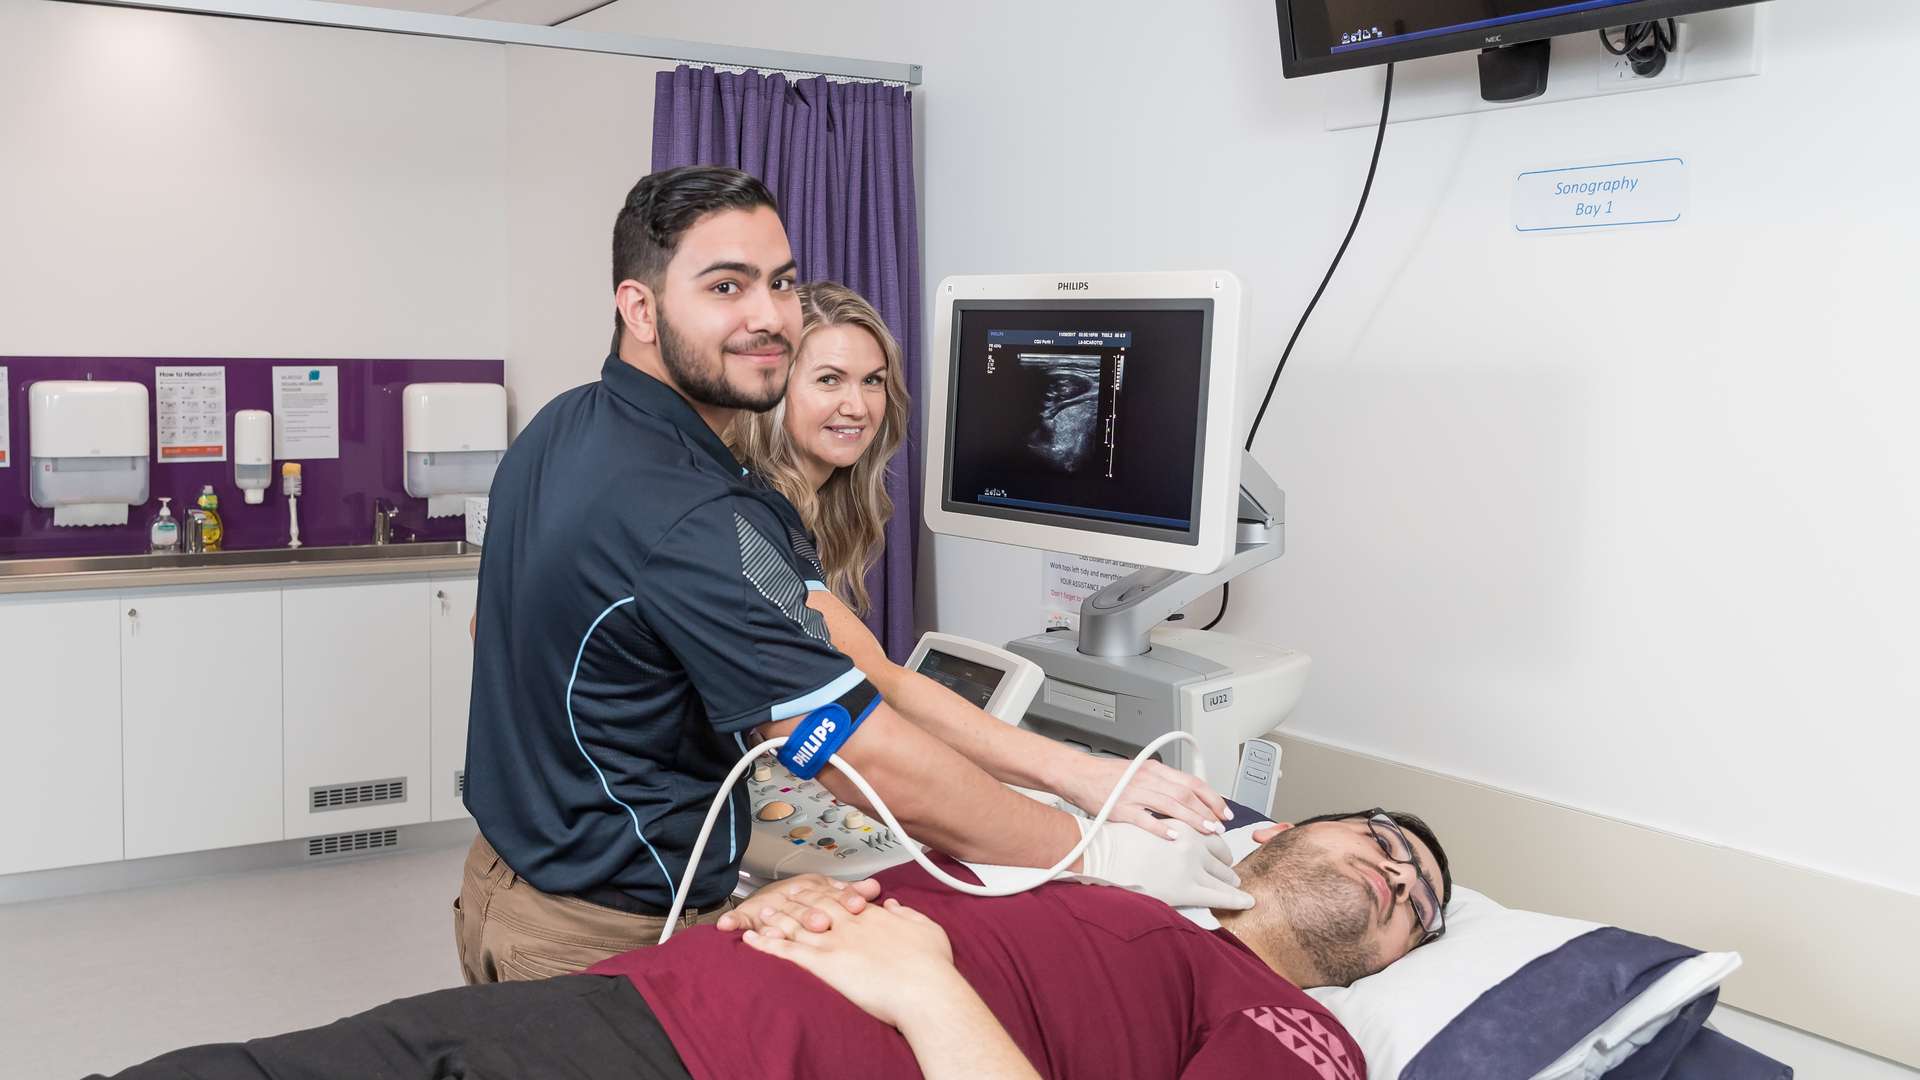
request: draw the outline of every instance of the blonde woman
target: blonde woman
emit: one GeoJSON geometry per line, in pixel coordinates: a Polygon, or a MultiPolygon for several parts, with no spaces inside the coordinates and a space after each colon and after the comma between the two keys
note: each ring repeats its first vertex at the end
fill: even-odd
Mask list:
{"type": "MultiPolygon", "coordinates": [[[[937,682],[893,664],[860,617],[872,606],[864,578],[883,550],[885,528],[895,509],[885,487],[886,476],[908,427],[910,404],[905,387],[902,350],[880,315],[864,298],[845,286],[824,282],[799,287],[804,323],[782,403],[765,414],[741,414],[727,439],[741,463],[786,497],[799,511],[812,536],[828,590],[812,592],[808,603],[824,617],[835,648],[848,655],[897,711],[933,733],[1003,782],[1057,793],[1090,814],[1099,810],[1126,763],[1078,753],[1065,745],[998,722],[937,682]]],[[[1230,813],[1221,797],[1199,779],[1155,762],[1139,772],[1111,817],[1161,834],[1167,829],[1154,815],[1176,819],[1202,831],[1218,831],[1230,813]]]]}

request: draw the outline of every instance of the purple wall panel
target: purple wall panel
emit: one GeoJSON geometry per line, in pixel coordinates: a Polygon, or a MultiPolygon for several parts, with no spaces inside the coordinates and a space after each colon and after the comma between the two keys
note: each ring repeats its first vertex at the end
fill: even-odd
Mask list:
{"type": "Polygon", "coordinates": [[[284,546],[288,538],[287,506],[281,490],[278,460],[263,505],[247,506],[233,480],[233,462],[161,464],[150,458],[150,501],[131,510],[127,526],[53,527],[51,510],[33,506],[28,492],[31,434],[27,412],[27,386],[42,379],[85,379],[141,382],[153,393],[155,367],[224,365],[231,441],[231,413],[244,409],[272,410],[272,367],[308,364],[337,367],[340,381],[339,459],[302,461],[304,490],[299,503],[302,543],[311,546],[369,543],[373,501],[382,498],[399,507],[397,533],[425,539],[460,539],[464,534],[463,517],[426,519],[426,501],[408,497],[403,490],[401,391],[414,382],[503,382],[502,360],[210,359],[140,358],[0,357],[0,367],[7,367],[11,438],[9,467],[0,469],[0,558],[142,553],[147,550],[147,525],[162,496],[171,497],[176,517],[190,506],[204,484],[215,485],[225,526],[224,548],[235,550],[284,546]]]}

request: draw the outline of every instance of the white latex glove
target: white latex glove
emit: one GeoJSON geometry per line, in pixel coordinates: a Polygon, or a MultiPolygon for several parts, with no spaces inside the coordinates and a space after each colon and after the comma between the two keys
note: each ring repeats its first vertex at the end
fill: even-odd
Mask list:
{"type": "MultiPolygon", "coordinates": [[[[1254,897],[1240,890],[1227,843],[1218,835],[1202,835],[1179,821],[1165,822],[1170,839],[1146,831],[1134,825],[1109,821],[1095,836],[1083,853],[1082,870],[1069,878],[1119,886],[1141,892],[1174,906],[1242,910],[1254,907],[1254,897]]],[[[1076,818],[1084,836],[1093,822],[1076,818]]]]}

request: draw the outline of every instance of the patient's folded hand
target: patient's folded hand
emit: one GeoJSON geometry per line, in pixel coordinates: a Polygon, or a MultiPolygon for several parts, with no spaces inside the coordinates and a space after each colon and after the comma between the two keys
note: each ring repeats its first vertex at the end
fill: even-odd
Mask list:
{"type": "Polygon", "coordinates": [[[794,932],[803,928],[823,932],[832,927],[824,907],[835,904],[850,914],[858,914],[880,895],[881,887],[873,878],[847,883],[818,874],[805,874],[780,881],[759,890],[721,917],[716,924],[720,931],[755,931],[773,938],[791,937],[794,932]]]}
{"type": "Polygon", "coordinates": [[[798,927],[787,940],[750,930],[744,940],[752,948],[796,963],[877,1019],[899,1028],[908,1021],[934,1016],[961,1000],[973,998],[973,992],[954,966],[950,941],[939,924],[893,899],[851,915],[832,894],[818,891],[803,894],[814,904],[811,910],[831,923],[824,933],[798,927]]]}

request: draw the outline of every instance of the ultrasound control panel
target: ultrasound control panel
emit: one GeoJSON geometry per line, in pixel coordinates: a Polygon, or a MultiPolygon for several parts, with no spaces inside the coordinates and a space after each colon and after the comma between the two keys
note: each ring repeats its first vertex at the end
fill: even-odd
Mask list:
{"type": "Polygon", "coordinates": [[[817,781],[799,780],[770,754],[756,761],[748,778],[753,820],[753,831],[741,874],[759,884],[804,873],[820,873],[839,878],[862,878],[910,859],[906,844],[878,819],[871,819],[857,807],[842,803],[817,781]]]}
{"type": "MultiPolygon", "coordinates": [[[[769,753],[756,760],[746,778],[753,829],[742,863],[743,890],[804,873],[819,873],[842,879],[863,878],[911,859],[907,844],[879,820],[839,800],[821,783],[798,779],[769,753]]],[[[905,666],[939,683],[996,718],[1017,726],[1045,678],[1035,663],[1001,649],[950,635],[930,633],[924,635],[905,666]]]]}

